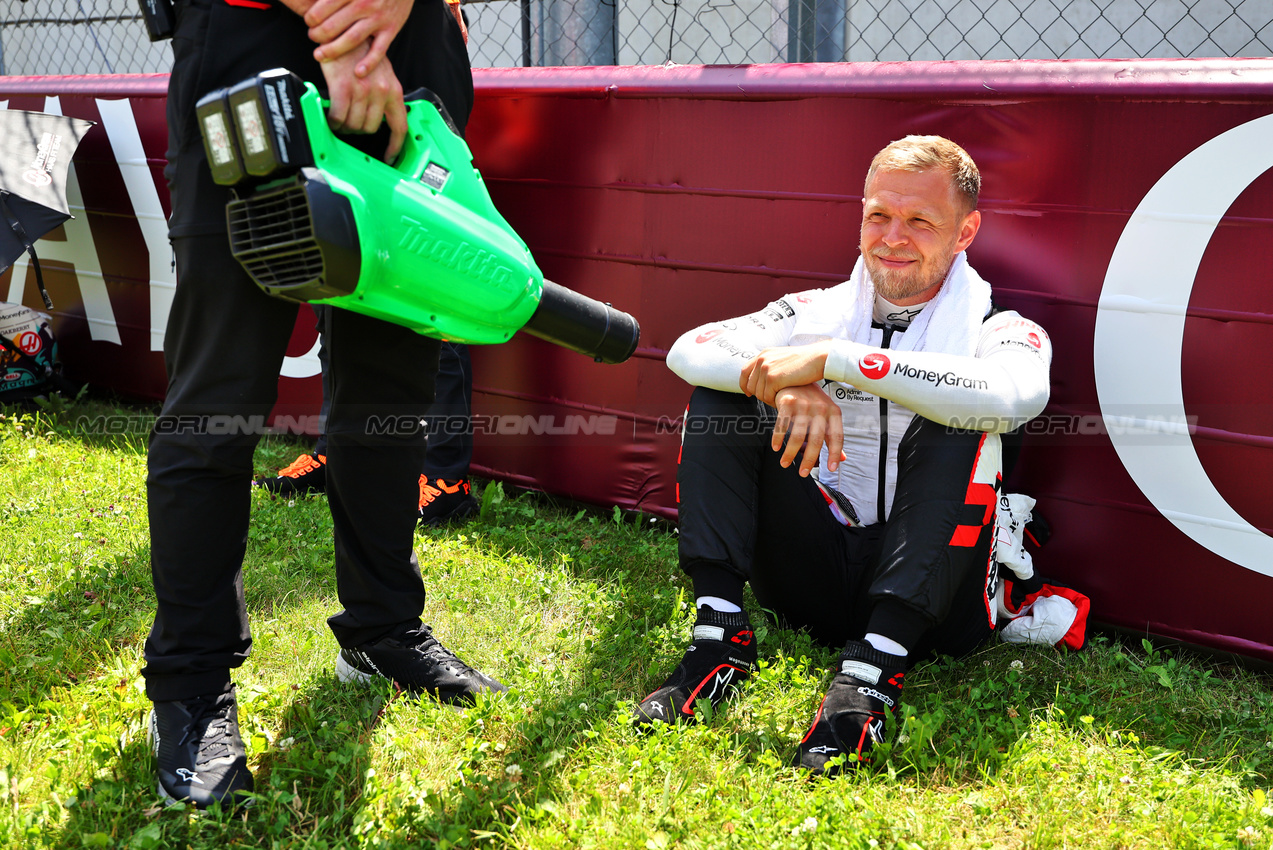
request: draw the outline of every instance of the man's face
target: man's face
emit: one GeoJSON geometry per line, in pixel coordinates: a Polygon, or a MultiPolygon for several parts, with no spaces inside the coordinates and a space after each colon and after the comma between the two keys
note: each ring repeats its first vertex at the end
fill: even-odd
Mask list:
{"type": "Polygon", "coordinates": [[[866,187],[860,247],[864,261],[879,294],[893,303],[906,306],[924,302],[933,297],[948,273],[955,256],[972,242],[980,223],[980,212],[964,213],[949,175],[937,168],[919,172],[879,169],[866,187]]]}

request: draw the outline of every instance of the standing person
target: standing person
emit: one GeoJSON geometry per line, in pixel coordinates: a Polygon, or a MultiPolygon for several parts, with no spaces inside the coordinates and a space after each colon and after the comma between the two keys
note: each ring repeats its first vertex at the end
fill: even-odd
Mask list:
{"type": "MultiPolygon", "coordinates": [[[[471,411],[472,369],[468,344],[443,342],[440,351],[435,400],[425,418],[427,438],[425,460],[419,481],[418,522],[424,527],[465,520],[477,513],[479,506],[473,494],[469,474],[473,451],[473,437],[471,411]]],[[[304,452],[275,476],[254,483],[279,496],[323,492],[326,487],[326,431],[319,434],[313,452],[304,452]]],[[[320,345],[319,358],[322,365],[324,391],[319,421],[325,422],[330,412],[330,387],[326,345],[320,345]]],[[[332,308],[315,304],[316,314],[332,308]]]]}
{"type": "MultiPolygon", "coordinates": [[[[389,135],[350,137],[364,152],[393,160],[407,131],[403,88],[427,87],[439,95],[459,127],[466,122],[473,100],[471,73],[460,27],[444,0],[388,0],[367,4],[330,0],[178,0],[173,65],[168,95],[170,230],[179,275],[164,342],[169,389],[151,437],[147,479],[156,616],[144,649],[146,692],[154,704],[151,725],[161,795],[201,806],[236,801],[253,786],[239,732],[231,670],[244,663],[251,646],[241,575],[249,520],[252,455],[260,435],[216,428],[228,418],[267,416],[276,398],[278,376],[298,306],[264,295],[231,256],[224,222],[229,190],[213,182],[196,122],[195,103],[203,95],[274,67],[285,67],[328,90],[330,124],[339,132],[373,133],[386,123],[389,135]]],[[[344,609],[328,620],[339,644],[336,672],[345,682],[391,678],[410,691],[433,694],[445,701],[471,700],[478,692],[505,690],[502,684],[465,664],[443,647],[419,619],[426,595],[412,547],[418,477],[425,454],[423,434],[377,435],[367,425],[370,416],[423,417],[432,401],[439,343],[406,329],[344,310],[328,310],[321,329],[330,348],[332,407],[328,423],[328,490],[334,527],[337,588],[344,609]]]]}
{"type": "Polygon", "coordinates": [[[744,584],[750,582],[758,602],[790,627],[807,629],[819,642],[843,648],[828,691],[796,756],[796,764],[819,774],[867,757],[899,705],[905,672],[930,651],[959,656],[992,633],[995,568],[990,556],[1001,461],[1000,435],[1040,414],[1049,396],[1050,339],[1038,324],[992,306],[990,286],[969,266],[965,253],[979,230],[979,171],[964,149],[939,136],[912,136],[889,144],[873,160],[865,181],[859,258],[849,281],[832,288],[788,295],[758,313],[688,331],[671,348],[667,365],[695,388],[687,411],[680,468],[680,564],[693,581],[698,611],[691,644],[669,678],[635,709],[637,725],[692,720],[702,699],[717,707],[749,676],[758,654],[743,600],[744,584]]]}

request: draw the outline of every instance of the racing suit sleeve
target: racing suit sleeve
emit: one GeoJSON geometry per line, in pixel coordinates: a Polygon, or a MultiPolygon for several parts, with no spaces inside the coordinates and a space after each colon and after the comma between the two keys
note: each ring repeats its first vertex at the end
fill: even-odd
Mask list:
{"type": "Polygon", "coordinates": [[[848,384],[901,405],[930,420],[953,427],[1003,434],[1039,415],[1050,397],[1050,339],[1040,326],[1011,312],[998,314],[983,325],[975,356],[884,349],[842,340],[834,341],[824,369],[825,377],[848,384]]]}
{"type": "Polygon", "coordinates": [[[739,382],[743,366],[765,348],[788,345],[796,322],[794,299],[789,296],[772,302],[760,311],[733,319],[703,325],[686,332],[674,343],[667,356],[667,366],[690,385],[701,386],[726,392],[741,393],[739,382]]]}

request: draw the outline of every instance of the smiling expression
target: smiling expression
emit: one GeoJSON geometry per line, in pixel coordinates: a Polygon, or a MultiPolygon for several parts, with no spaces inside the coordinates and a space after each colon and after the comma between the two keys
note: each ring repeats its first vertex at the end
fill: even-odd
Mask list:
{"type": "Polygon", "coordinates": [[[947,275],[956,255],[971,243],[979,227],[981,217],[978,211],[966,211],[948,174],[939,168],[920,171],[879,169],[871,179],[864,198],[860,250],[878,294],[895,304],[906,306],[925,302],[934,296],[947,275]]]}

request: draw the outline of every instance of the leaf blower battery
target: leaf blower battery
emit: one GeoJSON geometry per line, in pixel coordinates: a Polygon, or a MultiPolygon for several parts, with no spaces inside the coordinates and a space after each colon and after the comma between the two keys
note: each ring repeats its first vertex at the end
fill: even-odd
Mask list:
{"type": "Polygon", "coordinates": [[[408,97],[408,132],[401,157],[392,167],[337,139],[327,126],[324,104],[314,86],[279,68],[203,97],[196,108],[214,181],[236,187],[236,198],[226,206],[231,251],[255,282],[269,294],[295,301],[329,304],[399,324],[428,335],[465,343],[500,343],[520,330],[609,364],[629,359],[639,340],[639,325],[631,315],[544,279],[525,244],[495,209],[469,152],[438,98],[424,89],[408,97]]]}

